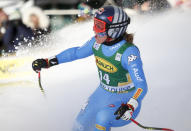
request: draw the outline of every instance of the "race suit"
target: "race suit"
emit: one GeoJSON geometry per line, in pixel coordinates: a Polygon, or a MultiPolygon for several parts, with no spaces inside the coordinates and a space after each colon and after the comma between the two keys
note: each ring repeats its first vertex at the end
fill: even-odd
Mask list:
{"type": "Polygon", "coordinates": [[[88,99],[86,107],[81,110],[77,117],[73,127],[73,131],[110,131],[112,127],[118,127],[126,125],[130,123],[130,120],[126,121],[121,119],[116,121],[115,117],[114,112],[119,108],[122,103],[127,103],[131,97],[138,101],[138,106],[133,113],[132,118],[135,119],[140,111],[141,105],[142,100],[146,94],[147,90],[147,85],[146,81],[142,67],[142,62],[140,57],[140,53],[137,47],[133,44],[129,43],[125,40],[122,40],[110,46],[105,45],[96,43],[95,38],[96,37],[92,37],[91,40],[87,41],[83,46],[70,48],[62,52],[56,56],[59,64],[64,63],[83,58],[90,56],[94,54],[100,80],[99,86],[94,92],[88,99]]]}

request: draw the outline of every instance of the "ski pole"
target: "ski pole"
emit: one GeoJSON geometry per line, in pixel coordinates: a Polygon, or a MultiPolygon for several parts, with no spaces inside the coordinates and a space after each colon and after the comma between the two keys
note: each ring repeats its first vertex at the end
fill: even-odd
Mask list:
{"type": "Polygon", "coordinates": [[[133,119],[131,118],[130,120],[134,123],[140,127],[144,129],[151,130],[156,130],[169,131],[174,131],[174,130],[166,128],[164,128],[152,127],[144,126],[139,123],[133,119]]]}
{"type": "Polygon", "coordinates": [[[38,80],[40,89],[43,95],[45,96],[45,92],[41,84],[41,74],[39,70],[38,73],[38,80]]]}

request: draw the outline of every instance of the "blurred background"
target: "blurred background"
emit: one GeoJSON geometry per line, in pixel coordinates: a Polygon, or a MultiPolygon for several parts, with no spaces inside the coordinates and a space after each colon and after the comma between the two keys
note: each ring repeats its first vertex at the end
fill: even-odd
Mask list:
{"type": "Polygon", "coordinates": [[[95,10],[105,5],[115,5],[123,7],[129,15],[133,15],[142,14],[142,15],[149,14],[153,14],[166,11],[172,8],[190,8],[190,0],[69,0],[71,1],[65,0],[53,0],[55,1],[49,0],[11,0],[7,1],[3,0],[5,1],[0,1],[0,14],[1,18],[0,23],[0,51],[2,56],[5,53],[14,53],[22,45],[26,45],[30,42],[30,46],[36,46],[44,39],[46,39],[47,35],[68,25],[73,23],[86,21],[92,19],[93,14],[95,10]]]}
{"type": "Polygon", "coordinates": [[[14,54],[18,49],[21,45],[26,45],[29,43],[31,44],[28,46],[38,46],[41,41],[46,39],[47,35],[54,31],[62,29],[64,27],[73,23],[81,22],[92,19],[93,14],[95,10],[105,5],[115,5],[123,7],[129,15],[133,15],[134,16],[140,14],[144,15],[147,14],[154,14],[164,12],[170,9],[175,8],[190,9],[190,0],[69,0],[71,1],[65,0],[53,0],[55,1],[49,0],[11,0],[5,1],[5,0],[0,2],[0,54],[5,55],[4,53],[9,53],[14,54]]]}
{"type": "MultiPolygon", "coordinates": [[[[45,58],[56,55],[65,49],[76,46],[80,46],[88,40],[94,35],[92,18],[95,11],[99,8],[105,5],[114,5],[122,7],[131,18],[131,23],[128,27],[127,31],[135,34],[135,44],[140,48],[145,73],[147,80],[149,91],[146,97],[144,98],[141,112],[137,119],[142,125],[165,127],[174,129],[176,131],[187,131],[191,130],[190,120],[191,108],[189,97],[190,99],[191,64],[190,60],[191,54],[190,36],[191,32],[191,0],[1,0],[0,3],[0,124],[1,122],[0,130],[5,131],[70,131],[73,121],[88,97],[96,88],[99,82],[93,56],[82,60],[56,66],[46,70],[41,70],[42,85],[45,90],[46,98],[42,95],[39,87],[37,74],[31,69],[31,62],[37,58],[45,58]]],[[[114,131],[132,131],[143,131],[140,128],[133,124],[124,127],[111,129],[114,131]]]]}

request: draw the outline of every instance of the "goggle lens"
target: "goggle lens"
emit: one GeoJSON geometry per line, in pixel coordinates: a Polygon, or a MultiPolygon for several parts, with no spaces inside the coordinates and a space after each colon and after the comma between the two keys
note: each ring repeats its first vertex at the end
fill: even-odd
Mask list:
{"type": "Polygon", "coordinates": [[[93,30],[98,33],[103,32],[107,31],[106,30],[106,22],[103,21],[96,18],[94,18],[94,25],[93,30]]]}

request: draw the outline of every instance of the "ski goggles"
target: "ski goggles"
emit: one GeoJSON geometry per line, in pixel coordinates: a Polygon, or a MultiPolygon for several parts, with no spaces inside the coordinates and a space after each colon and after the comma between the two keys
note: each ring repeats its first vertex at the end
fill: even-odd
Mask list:
{"type": "Polygon", "coordinates": [[[125,21],[120,23],[116,23],[109,25],[105,22],[99,19],[95,18],[94,19],[94,23],[93,30],[97,33],[105,32],[108,30],[106,29],[119,28],[124,27],[128,25],[130,23],[130,19],[129,19],[125,21]]]}
{"type": "Polygon", "coordinates": [[[103,21],[96,18],[94,18],[94,23],[93,30],[97,33],[106,32],[106,25],[107,23],[103,21]]]}

